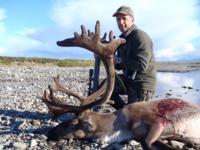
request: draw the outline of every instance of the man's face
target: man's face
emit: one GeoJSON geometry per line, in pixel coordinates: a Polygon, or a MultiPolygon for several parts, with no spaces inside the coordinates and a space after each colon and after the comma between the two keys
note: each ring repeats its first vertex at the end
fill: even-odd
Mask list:
{"type": "Polygon", "coordinates": [[[133,17],[129,16],[130,15],[121,14],[117,14],[116,19],[119,30],[123,33],[127,31],[133,24],[133,17]]]}

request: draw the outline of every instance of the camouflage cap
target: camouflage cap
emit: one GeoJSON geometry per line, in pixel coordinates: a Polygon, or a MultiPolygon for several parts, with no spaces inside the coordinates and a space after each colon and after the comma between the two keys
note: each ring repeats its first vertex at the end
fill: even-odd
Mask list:
{"type": "Polygon", "coordinates": [[[133,17],[134,15],[134,14],[131,8],[127,6],[122,6],[118,8],[117,11],[111,16],[116,17],[117,15],[118,14],[122,14],[129,15],[133,17]]]}

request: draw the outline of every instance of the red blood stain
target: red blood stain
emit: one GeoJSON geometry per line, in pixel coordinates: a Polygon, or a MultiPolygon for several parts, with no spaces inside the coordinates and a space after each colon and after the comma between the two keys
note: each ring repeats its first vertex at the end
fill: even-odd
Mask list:
{"type": "Polygon", "coordinates": [[[167,122],[166,114],[168,113],[172,114],[178,110],[180,110],[186,106],[187,104],[187,103],[181,100],[177,99],[169,99],[161,101],[158,105],[158,111],[157,109],[156,115],[163,124],[166,124],[167,122]]]}

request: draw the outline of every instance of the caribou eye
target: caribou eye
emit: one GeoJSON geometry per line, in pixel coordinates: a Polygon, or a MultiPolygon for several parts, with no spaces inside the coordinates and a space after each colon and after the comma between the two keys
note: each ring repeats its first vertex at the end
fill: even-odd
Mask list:
{"type": "Polygon", "coordinates": [[[93,125],[88,122],[84,122],[82,123],[85,130],[90,131],[94,131],[94,129],[93,125]]]}

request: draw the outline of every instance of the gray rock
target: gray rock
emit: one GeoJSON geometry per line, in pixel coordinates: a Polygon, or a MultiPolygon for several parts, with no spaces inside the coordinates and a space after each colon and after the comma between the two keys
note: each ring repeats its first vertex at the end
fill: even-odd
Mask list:
{"type": "Polygon", "coordinates": [[[28,146],[28,144],[26,143],[19,142],[15,142],[11,145],[14,145],[12,146],[18,150],[25,150],[28,146]]]}

